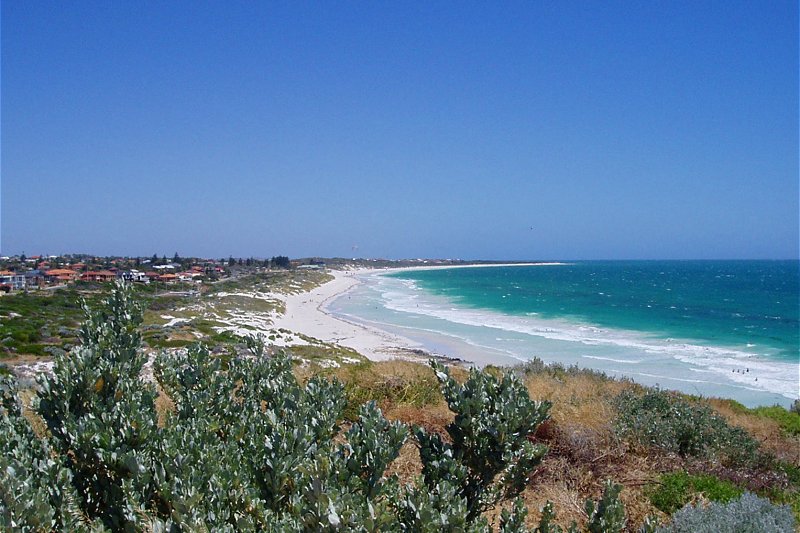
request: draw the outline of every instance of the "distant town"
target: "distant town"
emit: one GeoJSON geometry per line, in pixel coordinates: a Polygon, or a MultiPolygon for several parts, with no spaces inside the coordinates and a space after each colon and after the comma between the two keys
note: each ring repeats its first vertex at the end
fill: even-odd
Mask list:
{"type": "Polygon", "coordinates": [[[106,283],[119,279],[135,283],[149,284],[153,282],[170,283],[185,282],[196,283],[221,280],[246,267],[250,269],[285,269],[294,267],[319,268],[324,267],[324,262],[291,262],[287,256],[277,256],[267,259],[242,258],[214,259],[182,258],[177,253],[171,258],[154,255],[148,258],[138,257],[99,257],[81,254],[58,255],[8,256],[0,257],[0,292],[54,288],[81,282],[106,283]]]}

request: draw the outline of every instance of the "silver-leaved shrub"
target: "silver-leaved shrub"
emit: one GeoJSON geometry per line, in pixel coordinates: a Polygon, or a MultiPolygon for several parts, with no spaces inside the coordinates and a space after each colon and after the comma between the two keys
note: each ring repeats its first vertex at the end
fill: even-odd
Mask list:
{"type": "Polygon", "coordinates": [[[674,514],[672,523],[665,527],[657,529],[658,533],[730,533],[746,532],[771,533],[791,533],[795,531],[795,520],[789,507],[785,505],[775,505],[767,499],[761,498],[746,491],[740,498],[726,503],[712,502],[706,507],[689,504],[674,514]]]}

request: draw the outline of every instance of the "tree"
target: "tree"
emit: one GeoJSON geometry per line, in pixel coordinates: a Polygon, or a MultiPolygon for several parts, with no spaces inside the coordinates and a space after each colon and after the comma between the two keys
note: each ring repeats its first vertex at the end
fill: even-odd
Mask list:
{"type": "Polygon", "coordinates": [[[274,256],[271,260],[272,267],[283,268],[289,269],[291,265],[289,257],[285,256],[274,256]]]}

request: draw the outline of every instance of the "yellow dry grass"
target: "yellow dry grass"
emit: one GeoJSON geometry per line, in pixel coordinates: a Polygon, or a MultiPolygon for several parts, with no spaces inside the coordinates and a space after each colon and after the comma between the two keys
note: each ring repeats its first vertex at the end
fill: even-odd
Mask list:
{"type": "Polygon", "coordinates": [[[388,407],[384,413],[387,419],[402,422],[407,425],[418,425],[422,427],[430,433],[437,433],[443,436],[447,435],[444,427],[454,420],[454,415],[448,408],[443,400],[438,403],[421,407],[417,407],[405,405],[396,405],[388,407]]]}
{"type": "Polygon", "coordinates": [[[178,331],[173,333],[168,336],[167,340],[172,341],[180,340],[183,341],[188,341],[192,342],[197,341],[197,337],[188,331],[178,331]]]}
{"type": "Polygon", "coordinates": [[[412,438],[408,438],[402,447],[397,458],[388,467],[386,473],[386,477],[397,475],[402,484],[409,484],[414,483],[421,474],[422,470],[422,464],[419,457],[419,452],[412,438]]]}
{"type": "Polygon", "coordinates": [[[40,438],[45,437],[48,433],[47,425],[45,421],[33,408],[34,398],[36,395],[35,391],[31,388],[19,389],[19,396],[22,407],[22,414],[28,421],[35,435],[40,438]]]}
{"type": "Polygon", "coordinates": [[[158,388],[158,394],[155,400],[155,408],[157,416],[157,421],[158,427],[162,428],[166,427],[168,414],[174,413],[176,408],[174,402],[163,390],[159,385],[158,388]]]}
{"type": "Polygon", "coordinates": [[[551,417],[558,424],[567,423],[595,429],[606,426],[615,416],[611,400],[622,391],[635,385],[625,382],[612,381],[588,374],[566,375],[558,377],[547,374],[536,374],[527,377],[525,381],[531,398],[538,400],[548,400],[552,402],[551,417]]]}
{"type": "Polygon", "coordinates": [[[768,418],[750,413],[742,412],[734,408],[728,400],[710,399],[707,403],[718,412],[732,425],[741,427],[758,440],[763,450],[771,453],[778,458],[800,466],[800,437],[785,435],[776,421],[768,418]]]}

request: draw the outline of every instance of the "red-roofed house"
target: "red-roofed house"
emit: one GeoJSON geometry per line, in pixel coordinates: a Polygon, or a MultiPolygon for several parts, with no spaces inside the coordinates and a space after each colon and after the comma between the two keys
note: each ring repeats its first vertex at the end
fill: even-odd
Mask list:
{"type": "Polygon", "coordinates": [[[103,270],[99,271],[90,271],[85,273],[81,275],[81,279],[85,281],[92,281],[107,282],[112,281],[116,278],[116,274],[107,270],[103,270]]]}
{"type": "Polygon", "coordinates": [[[69,282],[78,279],[79,274],[73,270],[67,269],[52,269],[43,273],[44,277],[50,282],[69,282]]]}

